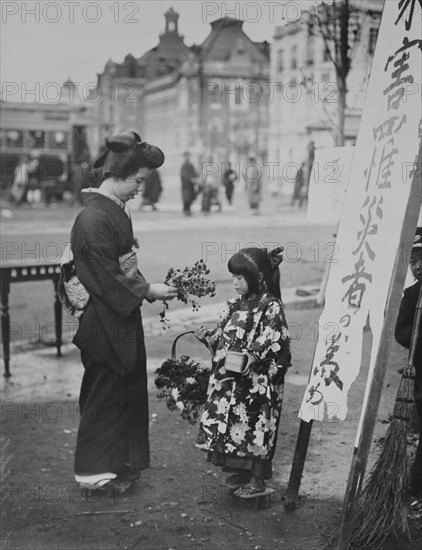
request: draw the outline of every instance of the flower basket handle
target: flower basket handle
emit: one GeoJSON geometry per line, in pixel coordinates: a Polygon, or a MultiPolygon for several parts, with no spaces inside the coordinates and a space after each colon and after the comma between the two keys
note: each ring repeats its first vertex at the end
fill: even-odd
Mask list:
{"type": "Polygon", "coordinates": [[[171,356],[172,360],[176,360],[176,349],[177,341],[182,337],[188,334],[194,334],[194,331],[186,331],[177,336],[173,342],[171,350],[171,356]]]}

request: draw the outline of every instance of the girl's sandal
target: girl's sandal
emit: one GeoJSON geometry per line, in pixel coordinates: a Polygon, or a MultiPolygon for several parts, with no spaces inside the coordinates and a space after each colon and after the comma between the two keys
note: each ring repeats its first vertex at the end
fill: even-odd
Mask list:
{"type": "Polygon", "coordinates": [[[245,485],[241,487],[234,491],[235,496],[245,499],[251,499],[259,497],[267,496],[275,492],[275,490],[269,487],[259,488],[252,484],[248,484],[250,485],[245,485]]]}
{"type": "Polygon", "coordinates": [[[224,485],[229,489],[234,491],[241,488],[249,482],[250,478],[250,475],[249,477],[245,477],[240,474],[234,474],[230,476],[225,480],[224,485]]]}

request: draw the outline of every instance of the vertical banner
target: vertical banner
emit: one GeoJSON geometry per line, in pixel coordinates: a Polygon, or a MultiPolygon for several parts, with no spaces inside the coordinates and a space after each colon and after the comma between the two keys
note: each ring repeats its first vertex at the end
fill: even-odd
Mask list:
{"type": "Polygon", "coordinates": [[[320,334],[308,383],[298,416],[304,421],[323,420],[327,415],[344,421],[347,413],[347,394],[360,369],[363,328],[369,316],[373,337],[370,372],[373,368],[379,344],[387,298],[406,207],[411,187],[412,176],[421,138],[421,104],[420,91],[422,60],[421,18],[415,2],[385,1],[367,94],[337,237],[337,252],[330,271],[325,298],[325,306],[319,322],[320,334]]]}
{"type": "Polygon", "coordinates": [[[334,148],[315,149],[315,156],[310,177],[309,188],[307,214],[307,221],[310,223],[318,223],[322,220],[327,224],[331,223],[336,226],[340,219],[342,211],[354,153],[354,147],[334,147],[334,148]]]}

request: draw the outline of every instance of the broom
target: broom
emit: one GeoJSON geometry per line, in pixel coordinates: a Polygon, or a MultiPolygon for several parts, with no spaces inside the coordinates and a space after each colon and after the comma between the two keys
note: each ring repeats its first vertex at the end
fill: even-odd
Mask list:
{"type": "Polygon", "coordinates": [[[409,471],[407,457],[407,437],[409,422],[412,416],[414,399],[415,359],[422,323],[422,289],[421,287],[416,308],[407,365],[404,370],[396,397],[392,420],[383,443],[383,448],[369,476],[358,502],[355,523],[354,535],[351,541],[351,548],[358,550],[363,550],[367,548],[378,549],[391,533],[396,536],[403,534],[410,538],[407,514],[407,507],[409,476],[409,471]]]}

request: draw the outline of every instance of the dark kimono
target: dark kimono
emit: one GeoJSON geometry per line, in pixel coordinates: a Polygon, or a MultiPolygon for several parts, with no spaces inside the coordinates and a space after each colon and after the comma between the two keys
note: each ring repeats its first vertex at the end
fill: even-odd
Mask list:
{"type": "Polygon", "coordinates": [[[162,187],[160,174],[156,169],[152,169],[147,178],[145,184],[143,194],[143,198],[144,204],[148,204],[155,205],[158,201],[161,195],[162,191],[162,187]]]}
{"type": "Polygon", "coordinates": [[[184,204],[190,206],[196,197],[195,188],[195,180],[197,176],[197,173],[194,167],[189,161],[185,161],[181,168],[182,200],[184,204]]]}
{"type": "Polygon", "coordinates": [[[274,455],[283,399],[284,375],[291,363],[290,348],[290,341],[282,303],[268,292],[253,298],[245,299],[240,297],[229,301],[214,333],[207,337],[207,341],[213,352],[212,371],[210,378],[206,403],[202,414],[196,446],[209,452],[209,459],[216,464],[230,468],[239,468],[252,469],[254,461],[258,460],[269,466],[274,455]],[[245,376],[226,371],[224,365],[226,354],[228,350],[235,351],[248,351],[257,357],[258,361],[245,376]]]}
{"type": "Polygon", "coordinates": [[[129,466],[134,472],[149,467],[148,415],[146,357],[140,307],[149,289],[148,284],[140,273],[132,277],[126,276],[121,269],[118,257],[130,252],[134,244],[132,224],[124,209],[107,197],[95,192],[84,192],[83,197],[85,206],[76,218],[71,234],[71,245],[78,277],[89,293],[90,299],[79,321],[79,326],[73,341],[82,350],[81,357],[85,369],[79,400],[81,418],[78,434],[75,461],[75,473],[82,475],[97,474],[107,472],[119,473],[129,466]]]}
{"type": "MultiPolygon", "coordinates": [[[[410,348],[411,338],[417,303],[422,283],[419,281],[405,290],[401,303],[395,329],[395,338],[403,347],[410,348]]],[[[411,470],[411,478],[412,488],[415,494],[422,496],[422,338],[420,337],[419,344],[416,352],[415,365],[416,375],[414,397],[415,395],[415,404],[419,415],[420,427],[419,441],[414,461],[411,470]]]]}

